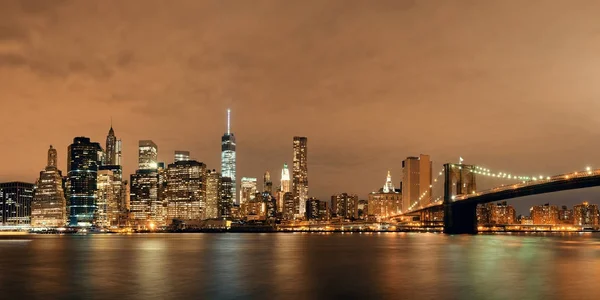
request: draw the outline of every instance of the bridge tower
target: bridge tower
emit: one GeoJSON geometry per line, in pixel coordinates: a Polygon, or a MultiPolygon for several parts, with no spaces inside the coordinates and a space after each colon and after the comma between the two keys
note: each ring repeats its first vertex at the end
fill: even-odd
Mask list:
{"type": "Polygon", "coordinates": [[[457,195],[470,194],[476,192],[476,175],[474,165],[456,164],[444,164],[444,171],[445,178],[444,183],[444,233],[454,234],[477,233],[476,204],[461,203],[460,201],[455,202],[453,198],[457,195]]]}

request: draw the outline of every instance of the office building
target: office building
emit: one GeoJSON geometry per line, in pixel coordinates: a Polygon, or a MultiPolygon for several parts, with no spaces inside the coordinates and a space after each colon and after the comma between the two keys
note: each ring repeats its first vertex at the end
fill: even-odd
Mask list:
{"type": "Polygon", "coordinates": [[[574,223],[573,211],[572,209],[568,209],[568,207],[563,205],[559,210],[558,222],[561,224],[568,225],[573,225],[574,223]]]}
{"type": "Polygon", "coordinates": [[[95,225],[99,227],[107,228],[118,224],[119,211],[118,208],[121,195],[119,191],[121,188],[121,181],[116,178],[113,171],[105,169],[98,170],[96,204],[97,208],[96,212],[95,225]]]}
{"type": "Polygon", "coordinates": [[[271,180],[270,173],[267,171],[266,171],[263,178],[263,192],[268,192],[266,193],[272,194],[273,192],[273,184],[271,180]]]}
{"type": "Polygon", "coordinates": [[[290,187],[290,175],[289,170],[287,164],[284,164],[281,173],[280,187],[278,193],[277,197],[278,205],[278,210],[282,213],[284,209],[284,195],[289,192],[291,192],[290,187]]]}
{"type": "Polygon", "coordinates": [[[236,181],[236,140],[234,135],[231,131],[231,112],[228,108],[227,113],[227,132],[222,136],[221,145],[221,173],[222,177],[226,177],[231,179],[232,187],[232,194],[237,196],[236,181]]]}
{"type": "Polygon", "coordinates": [[[208,171],[206,177],[206,206],[205,219],[215,219],[219,217],[219,204],[220,200],[221,178],[221,174],[217,172],[213,169],[208,171]]]}
{"type": "Polygon", "coordinates": [[[130,199],[130,212],[129,214],[132,225],[139,227],[148,227],[152,219],[160,221],[156,224],[165,223],[161,221],[161,215],[165,215],[162,211],[162,203],[158,196],[159,192],[158,185],[159,178],[157,169],[139,169],[133,174],[131,174],[130,179],[129,195],[130,199]]]}
{"type": "Polygon", "coordinates": [[[332,195],[331,200],[332,210],[336,217],[353,220],[358,219],[358,197],[359,196],[345,193],[340,194],[332,195]]]}
{"type": "Polygon", "coordinates": [[[206,184],[205,182],[207,174],[206,165],[200,162],[191,160],[177,162],[168,165],[167,172],[167,213],[169,222],[176,219],[186,222],[203,220],[206,206],[206,184]]]}
{"type": "Polygon", "coordinates": [[[240,208],[242,216],[248,215],[249,211],[249,203],[253,201],[256,196],[257,190],[257,179],[255,178],[244,177],[241,179],[240,194],[240,208]]]}
{"type": "Polygon", "coordinates": [[[293,167],[292,174],[293,178],[292,183],[292,191],[296,207],[296,215],[300,218],[304,217],[306,202],[308,199],[308,182],[307,151],[307,138],[295,136],[293,139],[293,167]]]}
{"type": "Polygon", "coordinates": [[[174,162],[185,161],[191,160],[190,159],[190,153],[191,152],[187,151],[176,150],[174,154],[174,162]]]}
{"type": "Polygon", "coordinates": [[[138,170],[156,170],[158,167],[158,147],[153,141],[149,140],[139,140],[138,157],[138,170]]]}
{"type": "Polygon", "coordinates": [[[234,199],[234,194],[232,193],[233,185],[231,178],[226,177],[222,177],[220,181],[219,200],[218,217],[222,219],[230,219],[234,216],[232,214],[232,210],[234,199]]]}
{"type": "Polygon", "coordinates": [[[122,143],[115,135],[114,130],[111,124],[106,140],[105,159],[105,165],[121,165],[122,150],[121,147],[122,143]]]}
{"type": "Polygon", "coordinates": [[[8,182],[4,183],[0,183],[0,223],[4,226],[21,226],[26,227],[31,225],[31,205],[34,195],[34,191],[35,185],[30,183],[20,182],[8,182]]]}
{"type": "Polygon", "coordinates": [[[400,214],[402,210],[402,194],[400,190],[396,190],[392,182],[391,173],[388,171],[386,182],[382,188],[380,188],[378,192],[373,192],[368,195],[368,203],[367,212],[368,216],[372,217],[379,220],[400,214]]]}
{"type": "Polygon", "coordinates": [[[41,171],[35,187],[35,194],[31,206],[31,227],[60,227],[65,226],[67,221],[66,207],[66,201],[62,173],[57,167],[57,151],[50,145],[47,156],[47,165],[43,171],[41,171]]]}
{"type": "Polygon", "coordinates": [[[559,224],[558,206],[546,204],[541,206],[535,206],[530,209],[530,215],[535,225],[554,225],[559,224]]]}
{"type": "Polygon", "coordinates": [[[314,198],[310,198],[307,202],[306,209],[306,219],[312,221],[325,221],[328,219],[328,215],[327,202],[319,200],[314,198]]]}
{"type": "Polygon", "coordinates": [[[402,204],[402,210],[405,211],[418,206],[424,206],[432,202],[432,163],[429,155],[424,155],[422,154],[418,157],[409,157],[402,162],[403,175],[402,186],[402,195],[403,199],[402,204]]]}
{"type": "Polygon", "coordinates": [[[282,198],[283,200],[283,218],[287,220],[291,220],[295,219],[297,215],[296,212],[296,205],[295,200],[292,193],[290,192],[286,192],[288,193],[284,193],[282,198]]]}
{"type": "Polygon", "coordinates": [[[73,142],[68,148],[68,161],[67,165],[68,169],[67,175],[68,179],[69,211],[69,226],[85,227],[92,226],[94,221],[94,216],[96,212],[96,201],[97,179],[98,166],[101,165],[104,153],[99,143],[91,142],[89,138],[85,137],[76,137],[73,142]]]}
{"type": "Polygon", "coordinates": [[[573,213],[574,225],[579,226],[586,228],[598,229],[599,223],[599,217],[600,213],[597,205],[593,204],[589,204],[588,202],[584,202],[581,204],[575,205],[573,209],[573,213]]]}

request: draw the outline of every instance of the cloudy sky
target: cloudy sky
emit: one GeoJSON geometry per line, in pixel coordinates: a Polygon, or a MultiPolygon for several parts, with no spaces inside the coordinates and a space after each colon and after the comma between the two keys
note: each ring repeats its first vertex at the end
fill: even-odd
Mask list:
{"type": "MultiPolygon", "coordinates": [[[[358,193],[362,197],[383,185],[388,168],[399,185],[402,158],[421,153],[431,154],[437,168],[462,156],[466,163],[479,164],[500,171],[527,174],[556,174],[600,165],[600,3],[596,1],[479,1],[341,0],[165,1],[143,0],[113,1],[24,1],[0,0],[0,120],[3,134],[0,140],[0,180],[24,180],[33,182],[45,163],[47,146],[53,144],[59,151],[59,166],[65,171],[66,148],[75,136],[87,136],[103,144],[112,119],[117,136],[123,140],[125,173],[133,173],[137,163],[137,140],[152,139],[159,145],[159,159],[171,163],[174,149],[189,150],[194,158],[219,169],[220,137],[225,129],[225,109],[231,108],[238,145],[238,176],[259,177],[268,169],[277,181],[282,164],[292,160],[292,136],[308,136],[310,194],[323,199],[337,192],[358,193]]],[[[570,204],[584,200],[600,203],[600,189],[534,197],[535,201],[513,201],[521,211],[535,202],[550,200],[570,204]]]]}

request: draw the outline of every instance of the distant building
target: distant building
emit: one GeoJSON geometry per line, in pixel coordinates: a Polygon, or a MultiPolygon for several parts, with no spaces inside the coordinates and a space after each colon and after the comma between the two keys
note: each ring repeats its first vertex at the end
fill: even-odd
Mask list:
{"type": "Polygon", "coordinates": [[[314,198],[310,198],[307,202],[306,209],[306,219],[316,221],[324,221],[328,219],[328,215],[327,202],[319,200],[314,198]]]}
{"type": "Polygon", "coordinates": [[[403,173],[402,188],[402,210],[405,211],[420,206],[424,206],[432,202],[432,163],[429,155],[424,155],[422,154],[418,157],[409,157],[402,162],[403,173]]]}
{"type": "Polygon", "coordinates": [[[358,197],[359,196],[345,193],[340,194],[332,195],[331,200],[332,210],[336,217],[340,217],[346,219],[358,219],[358,197]]]}
{"type": "Polygon", "coordinates": [[[66,199],[64,191],[62,173],[57,167],[57,150],[50,146],[48,153],[47,167],[41,172],[35,187],[35,194],[31,206],[31,223],[32,227],[60,227],[65,226],[67,221],[66,207],[66,199]]]}
{"type": "Polygon", "coordinates": [[[574,225],[578,226],[594,228],[597,229],[599,224],[599,217],[600,213],[597,205],[593,204],[589,204],[588,202],[584,202],[581,204],[574,206],[573,211],[574,221],[574,225]]]}
{"type": "Polygon", "coordinates": [[[516,211],[512,205],[508,205],[506,201],[498,203],[488,203],[489,221],[490,224],[507,225],[516,224],[516,211]]]}
{"type": "Polygon", "coordinates": [[[22,182],[8,182],[4,183],[0,183],[0,221],[3,226],[29,226],[31,223],[31,205],[34,195],[34,184],[22,182]]]}
{"type": "Polygon", "coordinates": [[[528,216],[520,216],[519,220],[519,224],[524,225],[534,225],[533,222],[532,218],[528,216]]]}
{"type": "Polygon", "coordinates": [[[294,198],[292,192],[288,192],[283,194],[283,206],[284,204],[283,213],[283,218],[287,220],[291,220],[295,219],[296,215],[296,207],[294,198]]]}
{"type": "Polygon", "coordinates": [[[279,212],[283,213],[284,207],[284,197],[285,193],[291,192],[290,187],[290,175],[287,164],[284,164],[283,167],[281,174],[280,187],[277,197],[278,199],[278,208],[279,212]]]}
{"type": "Polygon", "coordinates": [[[109,170],[98,170],[97,187],[97,208],[95,221],[95,225],[99,227],[109,227],[113,225],[117,225],[119,214],[118,205],[120,193],[114,189],[120,189],[121,183],[114,175],[113,171],[109,170]]]}
{"type": "Polygon", "coordinates": [[[174,154],[174,162],[185,161],[191,160],[190,159],[190,153],[191,152],[187,151],[176,150],[174,154]]]}
{"type": "Polygon", "coordinates": [[[153,141],[149,140],[139,140],[138,157],[138,169],[143,170],[149,170],[147,169],[156,170],[158,167],[158,147],[153,141]]]}
{"type": "Polygon", "coordinates": [[[261,196],[262,196],[262,200],[264,204],[265,209],[265,213],[266,219],[271,220],[275,220],[277,216],[277,201],[275,197],[271,194],[267,192],[263,192],[261,196]]]}
{"type": "Polygon", "coordinates": [[[192,160],[188,161],[180,161],[168,165],[167,172],[167,197],[168,201],[167,208],[168,221],[175,219],[185,221],[198,221],[204,218],[206,202],[205,196],[206,192],[205,179],[206,181],[206,164],[192,160]]]}
{"type": "Polygon", "coordinates": [[[96,202],[97,176],[98,168],[102,163],[104,154],[99,143],[91,142],[89,138],[85,137],[76,137],[73,142],[68,148],[68,155],[67,172],[69,190],[68,191],[69,199],[68,203],[69,207],[69,226],[89,227],[93,224],[96,211],[96,202]]]}
{"type": "Polygon", "coordinates": [[[307,172],[308,174],[307,159],[307,138],[296,136],[293,139],[293,169],[292,194],[293,194],[296,207],[296,215],[300,218],[304,217],[305,213],[305,206],[308,199],[308,179],[307,172]]]}
{"type": "Polygon", "coordinates": [[[362,199],[358,201],[358,219],[363,220],[365,220],[368,216],[368,200],[367,200],[362,199]]]}
{"type": "Polygon", "coordinates": [[[130,218],[133,225],[142,226],[149,226],[148,222],[152,219],[161,219],[159,218],[162,208],[162,203],[158,196],[159,192],[158,187],[159,178],[157,169],[138,169],[135,173],[130,175],[130,202],[130,218]]]}
{"type": "Polygon", "coordinates": [[[377,192],[370,193],[368,196],[368,215],[377,219],[382,219],[399,214],[402,210],[402,193],[394,188],[391,177],[391,173],[388,171],[386,182],[383,187],[377,192]]]}
{"type": "Polygon", "coordinates": [[[220,200],[221,178],[221,174],[217,172],[213,169],[212,171],[207,171],[206,180],[206,206],[205,219],[214,219],[219,217],[219,204],[220,200]]]}
{"type": "Polygon", "coordinates": [[[250,204],[253,203],[257,193],[257,179],[255,178],[244,177],[241,179],[240,194],[240,208],[242,216],[245,216],[252,213],[255,209],[249,206],[256,206],[256,204],[250,204]]]}
{"type": "Polygon", "coordinates": [[[530,215],[535,226],[536,225],[554,225],[559,224],[559,216],[558,211],[559,213],[558,206],[546,204],[541,206],[535,206],[530,209],[530,215]]]}
{"type": "Polygon", "coordinates": [[[232,210],[234,202],[234,196],[232,191],[233,187],[233,184],[230,177],[222,177],[220,182],[219,199],[219,205],[218,210],[219,214],[218,217],[222,219],[229,219],[233,218],[232,210]]]}
{"type": "Polygon", "coordinates": [[[115,224],[110,225],[126,225],[127,214],[128,210],[129,200],[127,192],[127,180],[123,180],[122,170],[122,166],[118,165],[105,165],[99,167],[99,174],[103,171],[108,171],[112,172],[112,180],[111,178],[113,197],[116,202],[116,212],[117,210],[116,220],[113,220],[115,224]]]}
{"type": "Polygon", "coordinates": [[[558,220],[560,224],[568,225],[572,225],[574,224],[573,211],[572,209],[568,209],[568,207],[563,205],[559,210],[558,215],[559,213],[558,220]]]}
{"type": "Polygon", "coordinates": [[[270,173],[267,171],[266,171],[263,178],[263,192],[268,192],[266,193],[272,194],[273,192],[273,182],[272,184],[270,173]]]}
{"type": "Polygon", "coordinates": [[[231,179],[232,187],[232,195],[237,196],[236,191],[237,182],[236,179],[236,140],[234,135],[231,131],[231,112],[228,108],[227,113],[227,129],[226,133],[222,136],[221,143],[221,173],[222,177],[226,177],[231,179]]]}
{"type": "Polygon", "coordinates": [[[122,149],[121,150],[122,145],[121,140],[117,139],[114,132],[113,128],[112,123],[106,140],[106,146],[105,165],[121,165],[122,149]]]}

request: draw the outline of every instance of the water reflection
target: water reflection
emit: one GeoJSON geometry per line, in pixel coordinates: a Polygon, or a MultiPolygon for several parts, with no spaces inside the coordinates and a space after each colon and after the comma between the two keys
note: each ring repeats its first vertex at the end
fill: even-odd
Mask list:
{"type": "Polygon", "coordinates": [[[18,240],[0,240],[0,294],[2,299],[58,299],[265,299],[365,298],[392,299],[591,299],[600,293],[600,289],[596,283],[600,276],[600,234],[497,235],[453,236],[438,234],[385,233],[379,234],[331,234],[283,233],[279,234],[164,234],[121,236],[98,235],[92,236],[32,236],[18,240]]]}

